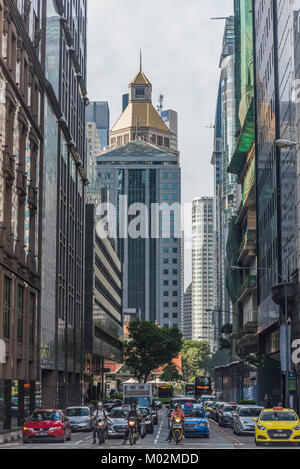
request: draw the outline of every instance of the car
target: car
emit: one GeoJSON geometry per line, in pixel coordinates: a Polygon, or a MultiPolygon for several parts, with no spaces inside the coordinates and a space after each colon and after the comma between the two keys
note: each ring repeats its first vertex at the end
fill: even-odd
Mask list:
{"type": "Polygon", "coordinates": [[[35,441],[42,441],[65,442],[65,440],[71,440],[71,426],[69,421],[65,414],[60,409],[36,409],[28,420],[23,424],[22,433],[23,443],[27,443],[35,441]]]}
{"type": "Polygon", "coordinates": [[[154,432],[154,424],[152,416],[151,411],[148,407],[140,406],[137,407],[137,411],[141,412],[143,418],[144,426],[145,424],[145,429],[147,434],[153,434],[154,432]]]}
{"type": "Polygon", "coordinates": [[[162,408],[162,402],[158,399],[154,399],[152,404],[153,408],[163,409],[162,408]]]}
{"type": "Polygon", "coordinates": [[[203,406],[196,406],[192,404],[188,404],[182,408],[185,415],[184,430],[184,435],[189,437],[194,436],[209,438],[209,422],[207,417],[203,406]]]}
{"type": "Polygon", "coordinates": [[[216,422],[218,422],[218,412],[221,407],[226,403],[224,402],[218,401],[220,402],[213,403],[215,404],[210,407],[210,415],[212,419],[216,422]]]}
{"type": "Polygon", "coordinates": [[[294,410],[278,406],[273,408],[263,409],[259,416],[252,419],[256,422],[255,437],[255,442],[256,446],[261,446],[267,444],[275,444],[282,443],[296,445],[300,446],[300,421],[298,416],[294,410]]]}
{"type": "Polygon", "coordinates": [[[90,408],[86,406],[73,406],[66,408],[65,412],[69,420],[71,428],[71,431],[92,431],[93,427],[93,419],[91,413],[90,408]]]}
{"type": "Polygon", "coordinates": [[[130,406],[124,406],[120,407],[114,407],[111,411],[109,416],[107,420],[107,439],[114,438],[124,438],[126,432],[127,426],[127,417],[130,410],[130,406]]]}
{"type": "Polygon", "coordinates": [[[233,403],[225,403],[219,408],[218,413],[218,422],[219,426],[226,427],[230,427],[232,426],[232,422],[233,414],[237,408],[237,404],[233,403]]]}
{"type": "Polygon", "coordinates": [[[233,434],[240,435],[255,434],[255,425],[253,421],[253,417],[258,417],[263,409],[264,408],[259,406],[253,405],[239,405],[233,415],[232,419],[233,425],[233,434]]]}
{"type": "Polygon", "coordinates": [[[116,407],[120,407],[122,405],[122,401],[119,399],[110,399],[112,400],[108,400],[103,406],[105,410],[109,413],[110,413],[113,408],[116,407]]]}

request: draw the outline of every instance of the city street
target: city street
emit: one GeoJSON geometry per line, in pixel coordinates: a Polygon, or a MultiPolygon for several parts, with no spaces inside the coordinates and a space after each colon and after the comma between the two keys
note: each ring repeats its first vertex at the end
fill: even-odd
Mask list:
{"type": "MultiPolygon", "coordinates": [[[[147,435],[146,438],[137,442],[136,448],[151,449],[214,449],[252,449],[256,448],[252,436],[235,436],[230,428],[221,428],[216,423],[211,421],[210,426],[210,435],[209,439],[195,438],[185,438],[177,448],[175,448],[174,442],[169,443],[165,441],[168,435],[168,429],[165,409],[159,412],[159,423],[155,428],[154,435],[147,435]]],[[[2,446],[2,448],[9,449],[93,449],[98,450],[105,449],[120,449],[120,451],[131,448],[128,442],[124,447],[121,439],[107,440],[105,444],[100,446],[97,444],[93,445],[92,440],[92,434],[88,433],[72,433],[72,441],[61,444],[51,444],[39,443],[29,444],[15,443],[2,446]]]]}

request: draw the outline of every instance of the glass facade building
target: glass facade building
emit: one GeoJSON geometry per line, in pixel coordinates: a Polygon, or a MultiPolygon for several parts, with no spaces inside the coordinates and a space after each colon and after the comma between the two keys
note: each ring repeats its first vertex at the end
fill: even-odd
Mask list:
{"type": "Polygon", "coordinates": [[[104,101],[99,101],[95,102],[91,102],[89,106],[86,109],[86,122],[88,123],[95,122],[97,128],[102,150],[109,145],[110,116],[110,112],[108,102],[104,101]]]}
{"type": "Polygon", "coordinates": [[[180,169],[177,156],[145,142],[138,140],[105,152],[97,158],[97,169],[100,182],[106,185],[109,190],[109,200],[116,213],[116,231],[114,235],[116,240],[118,256],[123,264],[123,302],[124,308],[131,308],[140,309],[142,318],[148,320],[156,321],[162,326],[180,326],[181,299],[181,186],[180,169]],[[139,222],[135,221],[140,209],[143,217],[139,222]],[[130,229],[138,228],[138,235],[131,234],[130,229]]]}
{"type": "Polygon", "coordinates": [[[48,0],[47,5],[47,13],[44,21],[45,35],[45,72],[48,97],[45,107],[45,141],[43,219],[43,254],[41,324],[41,368],[42,402],[44,406],[55,407],[62,407],[81,402],[81,381],[83,350],[82,342],[83,327],[84,243],[84,187],[87,182],[85,172],[85,115],[86,93],[85,83],[86,77],[86,2],[82,0],[77,2],[67,1],[63,4],[48,0]]]}

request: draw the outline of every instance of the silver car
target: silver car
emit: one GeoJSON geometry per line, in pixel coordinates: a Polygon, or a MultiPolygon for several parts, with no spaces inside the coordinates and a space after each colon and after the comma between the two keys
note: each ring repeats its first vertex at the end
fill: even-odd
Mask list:
{"type": "Polygon", "coordinates": [[[93,421],[90,409],[86,406],[73,406],[66,408],[66,414],[70,422],[71,429],[74,433],[74,431],[92,431],[93,427],[93,421]]]}
{"type": "Polygon", "coordinates": [[[111,411],[107,421],[107,438],[111,438],[115,437],[120,438],[124,438],[128,422],[127,423],[127,418],[130,408],[125,407],[114,407],[111,411]]]}
{"type": "Polygon", "coordinates": [[[263,409],[264,408],[259,406],[253,405],[239,405],[236,411],[233,415],[233,433],[239,435],[245,434],[249,434],[254,435],[255,433],[255,423],[253,420],[254,417],[258,417],[263,409]]]}

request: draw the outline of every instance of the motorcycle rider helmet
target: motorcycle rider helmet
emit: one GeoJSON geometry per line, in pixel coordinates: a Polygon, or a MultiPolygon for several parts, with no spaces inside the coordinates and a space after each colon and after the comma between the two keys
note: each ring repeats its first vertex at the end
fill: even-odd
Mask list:
{"type": "Polygon", "coordinates": [[[176,410],[181,410],[181,405],[180,404],[176,404],[175,409],[176,410]]]}
{"type": "Polygon", "coordinates": [[[103,407],[103,403],[102,402],[98,402],[97,406],[98,408],[101,407],[102,408],[103,407]]]}

